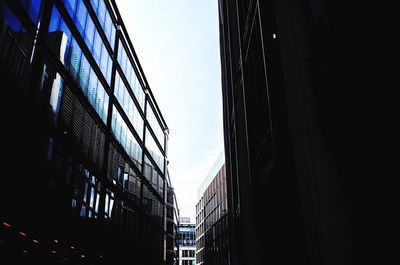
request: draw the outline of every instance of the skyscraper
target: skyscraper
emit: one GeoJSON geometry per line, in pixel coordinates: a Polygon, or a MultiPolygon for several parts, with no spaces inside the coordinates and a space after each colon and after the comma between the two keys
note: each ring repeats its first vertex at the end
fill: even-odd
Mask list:
{"type": "MultiPolygon", "coordinates": [[[[9,105],[2,104],[1,113],[6,115],[2,122],[9,129],[5,130],[2,165],[4,170],[13,174],[1,180],[0,211],[1,254],[3,261],[11,260],[15,263],[50,262],[54,264],[112,264],[128,260],[152,264],[165,264],[170,245],[167,244],[167,192],[174,197],[167,167],[168,128],[147,81],[115,2],[111,0],[26,0],[12,1],[0,0],[0,66],[2,99],[9,101],[9,105]]],[[[177,214],[176,203],[171,206],[175,209],[171,214],[177,214]]]]}

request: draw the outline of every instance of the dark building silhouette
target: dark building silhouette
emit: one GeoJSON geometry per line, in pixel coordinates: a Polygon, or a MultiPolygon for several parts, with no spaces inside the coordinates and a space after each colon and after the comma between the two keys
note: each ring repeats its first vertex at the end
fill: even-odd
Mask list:
{"type": "Polygon", "coordinates": [[[203,265],[230,265],[230,248],[229,235],[228,212],[227,179],[224,152],[222,152],[203,181],[198,191],[198,196],[199,200],[196,206],[196,264],[203,265]]]}
{"type": "Polygon", "coordinates": [[[4,132],[2,136],[2,171],[0,201],[0,254],[3,264],[118,264],[128,261],[141,264],[172,264],[177,258],[174,251],[176,241],[172,241],[178,212],[174,193],[168,173],[167,158],[168,129],[147,81],[114,0],[24,0],[12,1],[0,0],[0,75],[2,95],[1,113],[4,132]]]}
{"type": "Polygon", "coordinates": [[[166,234],[167,232],[166,239],[166,264],[175,265],[179,265],[179,251],[180,247],[179,240],[179,235],[180,218],[177,202],[173,188],[170,185],[167,190],[167,197],[166,216],[167,220],[166,225],[166,234]]]}
{"type": "Polygon", "coordinates": [[[377,5],[354,6],[338,1],[297,1],[219,0],[224,128],[228,193],[229,222],[231,230],[231,260],[234,265],[252,264],[344,264],[384,263],[391,252],[389,236],[393,233],[386,213],[393,212],[388,206],[394,199],[387,197],[396,193],[389,192],[391,180],[387,180],[389,164],[387,146],[392,146],[389,130],[382,123],[393,112],[379,104],[390,99],[381,89],[391,87],[399,81],[390,84],[389,63],[393,51],[388,40],[372,34],[371,29],[378,29],[389,39],[391,23],[379,16],[382,8],[377,5]]]}

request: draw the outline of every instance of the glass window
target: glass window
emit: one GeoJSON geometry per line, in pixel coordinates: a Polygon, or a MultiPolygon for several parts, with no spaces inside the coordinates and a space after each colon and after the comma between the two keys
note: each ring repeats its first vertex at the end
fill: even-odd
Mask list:
{"type": "MultiPolygon", "coordinates": [[[[112,21],[110,16],[107,11],[105,17],[104,26],[104,30],[107,37],[110,42],[111,38],[111,33],[112,21]]],[[[114,43],[110,43],[111,45],[114,43]]]]}
{"type": "Polygon", "coordinates": [[[98,79],[96,74],[92,68],[90,69],[88,89],[85,92],[87,93],[85,94],[88,99],[90,98],[90,96],[94,94],[97,88],[98,79]]]}
{"type": "Polygon", "coordinates": [[[161,171],[163,172],[164,168],[164,157],[157,145],[153,137],[150,133],[146,127],[146,139],[145,144],[148,150],[152,157],[155,161],[161,171]]]}
{"type": "Polygon", "coordinates": [[[88,47],[91,52],[93,50],[94,34],[96,30],[93,21],[90,16],[88,16],[86,26],[85,33],[85,37],[84,39],[88,47]]]}
{"type": "Polygon", "coordinates": [[[90,1],[92,5],[94,10],[97,11],[98,6],[99,2],[99,0],[90,0],[90,1]]]}
{"type": "Polygon", "coordinates": [[[77,42],[76,42],[74,38],[71,43],[70,57],[69,68],[71,74],[74,79],[78,81],[78,77],[77,75],[81,58],[82,52],[81,54],[81,50],[77,42]]]}
{"type": "Polygon", "coordinates": [[[121,41],[120,41],[119,45],[120,47],[118,53],[118,61],[129,84],[138,102],[142,109],[144,108],[144,101],[145,97],[144,92],[137,78],[132,65],[131,64],[130,60],[129,60],[125,49],[121,41]]]}
{"type": "Polygon", "coordinates": [[[72,199],[71,207],[74,208],[76,208],[77,204],[77,203],[76,199],[72,199]]]}
{"type": "Polygon", "coordinates": [[[123,179],[123,187],[126,189],[128,189],[128,173],[124,172],[123,179]]]}
{"type": "Polygon", "coordinates": [[[104,1],[105,0],[99,0],[99,4],[97,12],[97,15],[101,25],[102,26],[104,27],[105,16],[106,12],[106,7],[104,1]]]}
{"type": "Polygon", "coordinates": [[[109,97],[107,93],[99,80],[98,83],[96,98],[96,104],[98,113],[104,122],[105,123],[106,123],[107,117],[108,107],[108,103],[109,97]]]}
{"type": "Polygon", "coordinates": [[[50,102],[50,105],[53,111],[53,113],[57,115],[59,112],[62,95],[62,90],[63,80],[59,74],[57,72],[51,90],[50,102]]]}
{"type": "Polygon", "coordinates": [[[94,60],[95,59],[98,63],[100,60],[101,51],[102,45],[102,41],[100,36],[98,32],[96,31],[94,35],[93,53],[94,60]]]}
{"type": "Polygon", "coordinates": [[[61,19],[60,14],[59,14],[57,9],[53,6],[51,20],[50,18],[49,30],[47,31],[51,32],[59,30],[61,28],[60,25],[61,19]]]}
{"type": "Polygon", "coordinates": [[[119,61],[121,65],[121,67],[125,74],[127,71],[126,72],[127,64],[127,56],[124,49],[122,45],[121,46],[121,52],[120,61],[119,61]]]}
{"type": "Polygon", "coordinates": [[[111,28],[111,46],[113,47],[115,43],[116,29],[114,23],[111,28]]]}
{"type": "Polygon", "coordinates": [[[83,198],[83,202],[86,202],[87,196],[87,192],[88,186],[87,181],[85,181],[84,188],[83,198]]]}
{"type": "Polygon", "coordinates": [[[112,192],[110,198],[109,212],[109,216],[111,217],[113,213],[114,209],[114,195],[112,192]]]}
{"type": "Polygon", "coordinates": [[[103,116],[102,118],[105,123],[106,123],[108,114],[109,100],[109,96],[105,90],[104,96],[103,109],[103,116]]]}
{"type": "Polygon", "coordinates": [[[92,207],[94,207],[95,193],[96,193],[94,187],[91,187],[90,192],[90,207],[94,208],[92,207]]]}
{"type": "MultiPolygon", "coordinates": [[[[96,94],[95,107],[96,111],[99,113],[100,117],[103,117],[104,109],[103,110],[104,98],[105,90],[101,88],[99,90],[99,87],[96,94]]],[[[101,85],[101,83],[98,84],[101,85]]]]}
{"type": "Polygon", "coordinates": [[[78,1],[76,0],[64,0],[65,7],[66,7],[68,12],[70,13],[68,14],[74,14],[76,10],[76,8],[78,1]]]}
{"type": "Polygon", "coordinates": [[[105,200],[105,214],[108,215],[109,213],[109,195],[110,194],[106,193],[105,200]]]}
{"type": "Polygon", "coordinates": [[[163,147],[164,149],[164,133],[162,128],[161,127],[159,122],[158,121],[151,105],[148,105],[146,116],[147,119],[152,129],[155,134],[158,141],[162,149],[163,147]]]}
{"type": "Polygon", "coordinates": [[[84,205],[83,204],[81,209],[80,216],[82,217],[86,217],[86,206],[84,205]]]}
{"type": "Polygon", "coordinates": [[[130,68],[125,72],[126,80],[127,78],[129,85],[130,83],[132,88],[133,87],[132,84],[133,84],[132,80],[132,76],[135,76],[134,69],[132,67],[128,67],[130,68]]]}
{"type": "Polygon", "coordinates": [[[40,10],[41,2],[43,1],[39,0],[18,0],[27,12],[29,16],[35,24],[38,22],[40,10]]]}
{"type": "Polygon", "coordinates": [[[108,82],[108,84],[111,84],[112,67],[113,62],[111,57],[109,56],[108,55],[107,71],[106,75],[106,79],[108,82]]]}
{"type": "MultiPolygon", "coordinates": [[[[13,37],[16,39],[21,46],[18,48],[22,48],[27,55],[27,59],[28,58],[32,49],[33,42],[33,38],[26,32],[27,30],[9,7],[4,1],[0,1],[0,24],[3,19],[9,31],[15,33],[13,37]]],[[[11,60],[15,60],[15,52],[20,53],[19,49],[12,44],[11,44],[8,50],[5,44],[2,48],[3,48],[2,55],[6,56],[11,58],[11,60]]]]}
{"type": "Polygon", "coordinates": [[[92,5],[97,15],[98,21],[99,19],[100,24],[104,30],[106,36],[113,50],[115,40],[115,36],[116,32],[115,26],[112,21],[110,13],[106,7],[104,0],[91,0],[92,5]]]}
{"type": "Polygon", "coordinates": [[[78,6],[75,18],[75,23],[78,29],[82,36],[84,36],[84,34],[83,34],[85,29],[87,17],[88,13],[85,5],[83,1],[79,1],[78,4],[78,6]]]}
{"type": "Polygon", "coordinates": [[[87,92],[89,81],[90,68],[91,68],[85,56],[82,56],[80,65],[79,74],[79,83],[81,90],[85,93],[83,94],[87,94],[87,92]]]}
{"type": "Polygon", "coordinates": [[[144,124],[144,122],[137,108],[123,81],[120,77],[118,72],[117,71],[115,87],[116,86],[115,90],[115,94],[118,101],[122,107],[125,113],[128,117],[136,132],[142,140],[142,132],[144,124]]]}
{"type": "Polygon", "coordinates": [[[112,131],[116,139],[122,146],[135,163],[140,164],[141,164],[142,149],[140,147],[138,143],[130,130],[124,121],[116,108],[114,106],[113,111],[113,117],[115,112],[115,122],[112,123],[112,131]]]}

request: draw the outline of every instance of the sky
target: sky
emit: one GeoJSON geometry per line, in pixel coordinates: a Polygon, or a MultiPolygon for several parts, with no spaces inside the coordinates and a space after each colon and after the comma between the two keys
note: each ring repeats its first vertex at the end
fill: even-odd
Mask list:
{"type": "Polygon", "coordinates": [[[170,131],[168,149],[169,169],[172,184],[175,190],[181,217],[189,217],[195,222],[195,206],[198,200],[197,191],[209,171],[223,149],[222,99],[220,68],[218,6],[218,0],[116,0],[120,12],[149,84],[159,106],[170,131]]]}

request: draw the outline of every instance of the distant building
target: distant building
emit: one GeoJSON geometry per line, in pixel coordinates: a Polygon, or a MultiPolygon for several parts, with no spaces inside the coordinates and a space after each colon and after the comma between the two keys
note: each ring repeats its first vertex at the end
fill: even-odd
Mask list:
{"type": "Polygon", "coordinates": [[[13,104],[0,104],[3,124],[1,166],[5,170],[14,172],[7,177],[1,178],[0,209],[0,256],[4,265],[9,261],[16,264],[121,264],[127,261],[137,264],[165,265],[166,261],[177,260],[174,250],[174,237],[178,212],[167,164],[168,128],[145,76],[115,1],[109,0],[0,0],[0,76],[3,100],[13,104]]]}
{"type": "Polygon", "coordinates": [[[190,217],[181,217],[179,220],[178,232],[177,236],[177,240],[179,248],[179,265],[196,265],[195,253],[196,249],[195,238],[195,223],[190,222],[190,217]]]}
{"type": "Polygon", "coordinates": [[[229,249],[229,234],[228,215],[227,196],[226,173],[224,153],[222,153],[217,160],[203,182],[198,191],[198,202],[196,206],[196,260],[198,265],[226,265],[230,264],[229,249]]]}

